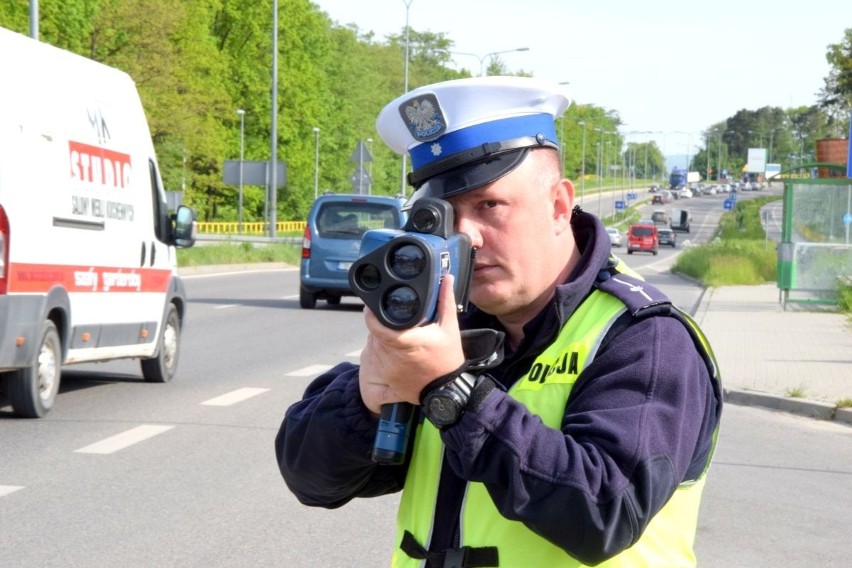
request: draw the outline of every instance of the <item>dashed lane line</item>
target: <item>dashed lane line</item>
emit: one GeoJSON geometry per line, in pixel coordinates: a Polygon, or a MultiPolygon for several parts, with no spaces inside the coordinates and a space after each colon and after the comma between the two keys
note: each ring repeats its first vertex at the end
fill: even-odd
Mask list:
{"type": "Polygon", "coordinates": [[[16,491],[25,488],[22,486],[0,485],[0,497],[3,497],[12,493],[16,491]]]}
{"type": "Polygon", "coordinates": [[[314,364],[286,373],[286,376],[306,377],[319,375],[332,367],[331,365],[326,365],[314,364]]]}
{"type": "Polygon", "coordinates": [[[229,406],[241,402],[270,390],[266,388],[247,388],[238,389],[233,391],[203,402],[200,404],[210,406],[229,406]]]}
{"type": "Polygon", "coordinates": [[[101,454],[110,454],[124,449],[174,428],[174,426],[154,425],[142,425],[76,450],[75,453],[101,454]]]}

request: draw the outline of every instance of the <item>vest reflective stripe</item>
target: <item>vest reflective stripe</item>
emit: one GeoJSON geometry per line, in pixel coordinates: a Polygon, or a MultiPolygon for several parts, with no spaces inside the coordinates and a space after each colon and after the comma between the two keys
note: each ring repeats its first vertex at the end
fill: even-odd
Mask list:
{"type": "MultiPolygon", "coordinates": [[[[547,426],[560,430],[566,402],[577,376],[594,357],[600,342],[615,319],[625,311],[624,304],[613,296],[596,289],[567,321],[556,340],[536,360],[526,375],[516,382],[509,394],[539,416],[547,426]]],[[[500,566],[583,566],[580,562],[518,522],[506,519],[497,510],[482,483],[469,483],[462,511],[461,546],[498,546],[500,566]]],[[[692,550],[704,477],[699,480],[682,484],[664,507],[651,521],[639,541],[627,550],[597,566],[695,566],[695,558],[692,550]]],[[[405,530],[411,532],[419,543],[427,548],[430,540],[443,452],[439,431],[426,420],[419,426],[397,520],[397,545],[401,542],[405,530]]],[[[420,561],[410,558],[397,547],[393,557],[393,566],[406,567],[422,566],[420,561]]],[[[705,346],[707,341],[688,317],[685,322],[694,329],[705,346]]]]}

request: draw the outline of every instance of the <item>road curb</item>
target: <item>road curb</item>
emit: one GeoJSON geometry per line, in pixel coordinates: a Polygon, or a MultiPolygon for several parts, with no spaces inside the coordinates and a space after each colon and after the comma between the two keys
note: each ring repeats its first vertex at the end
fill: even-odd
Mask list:
{"type": "Polygon", "coordinates": [[[184,266],[177,269],[180,276],[205,275],[244,272],[251,271],[257,272],[262,271],[294,269],[298,268],[290,264],[275,262],[268,262],[266,263],[251,263],[212,265],[184,266]]]}
{"type": "Polygon", "coordinates": [[[800,398],[794,398],[762,392],[733,389],[724,389],[724,401],[728,403],[747,406],[757,406],[821,420],[832,421],[852,425],[852,409],[846,408],[838,408],[835,404],[800,398]]]}

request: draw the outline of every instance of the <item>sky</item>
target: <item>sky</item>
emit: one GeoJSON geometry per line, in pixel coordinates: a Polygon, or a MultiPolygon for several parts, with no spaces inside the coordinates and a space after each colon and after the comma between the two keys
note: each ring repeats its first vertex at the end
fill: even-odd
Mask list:
{"type": "Polygon", "coordinates": [[[410,28],[419,32],[444,33],[454,44],[452,51],[466,53],[454,55],[456,67],[478,72],[481,58],[490,53],[526,47],[528,51],[499,54],[509,72],[527,71],[537,78],[568,83],[575,102],[617,112],[623,124],[619,130],[631,143],[654,139],[665,155],[682,154],[702,143],[701,132],[744,109],[753,111],[766,106],[785,108],[814,105],[830,69],[825,57],[829,45],[841,43],[846,29],[852,27],[852,0],[813,0],[797,3],[757,0],[311,0],[340,25],[355,23],[362,32],[374,31],[377,39],[404,32],[407,16],[410,28]]]}

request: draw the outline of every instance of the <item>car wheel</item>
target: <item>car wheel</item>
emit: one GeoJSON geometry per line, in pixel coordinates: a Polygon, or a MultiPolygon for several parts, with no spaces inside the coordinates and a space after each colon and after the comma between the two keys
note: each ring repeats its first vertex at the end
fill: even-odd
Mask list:
{"type": "Polygon", "coordinates": [[[341,302],[341,296],[337,295],[329,295],[326,300],[329,305],[333,305],[335,306],[340,304],[341,302]]]}
{"type": "Polygon", "coordinates": [[[177,368],[180,343],[180,321],[176,306],[170,303],[167,315],[164,321],[155,357],[140,360],[144,380],[148,382],[163,383],[169,382],[173,377],[177,368]]]}
{"type": "Polygon", "coordinates": [[[7,377],[7,394],[15,415],[28,418],[42,418],[52,408],[59,389],[61,374],[62,352],[60,339],[55,324],[47,319],[42,325],[39,347],[34,354],[34,359],[28,366],[9,373],[7,377]]]}
{"type": "Polygon", "coordinates": [[[656,249],[655,248],[652,252],[652,254],[656,256],[658,254],[658,250],[656,249]]]}
{"type": "Polygon", "coordinates": [[[633,252],[632,249],[628,249],[627,252],[628,255],[632,255],[633,252]]]}
{"type": "Polygon", "coordinates": [[[315,308],[316,304],[316,298],[315,294],[302,287],[300,289],[299,302],[300,300],[300,307],[304,309],[311,309],[315,308]]]}

